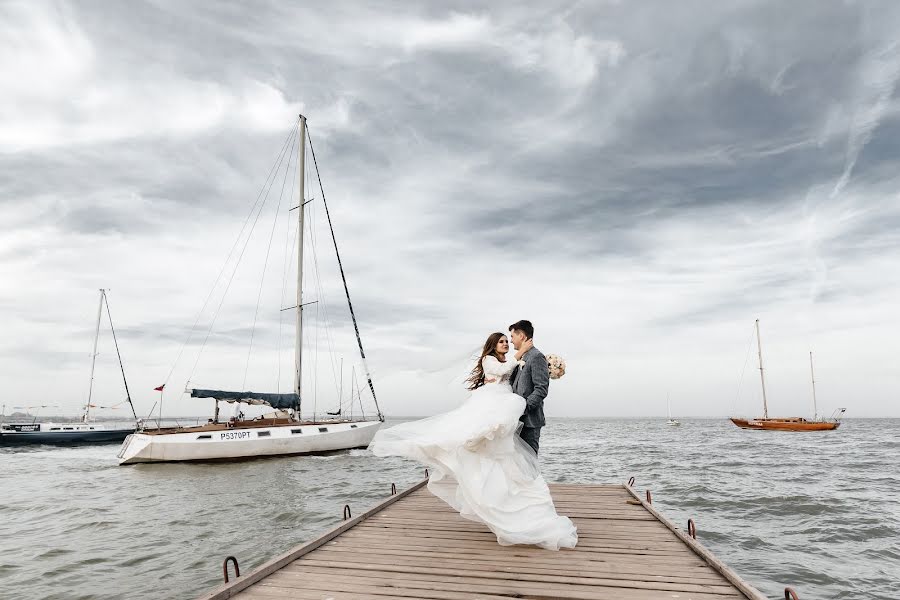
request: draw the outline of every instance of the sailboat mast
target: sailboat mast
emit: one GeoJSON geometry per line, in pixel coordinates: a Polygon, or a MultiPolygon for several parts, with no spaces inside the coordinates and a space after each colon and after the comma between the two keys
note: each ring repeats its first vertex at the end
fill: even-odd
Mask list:
{"type": "Polygon", "coordinates": [[[303,265],[305,194],[305,156],[306,134],[306,118],[300,114],[298,141],[299,141],[297,170],[298,174],[298,234],[296,307],[295,371],[294,388],[299,397],[301,397],[302,333],[302,297],[303,265]]]}
{"type": "Polygon", "coordinates": [[[759,366],[761,381],[764,409],[764,418],[768,418],[766,393],[765,386],[763,362],[762,357],[760,336],[759,323],[759,319],[756,319],[755,324],[758,344],[759,366]]]}
{"type": "MultiPolygon", "coordinates": [[[[134,405],[130,396],[130,392],[127,384],[127,380],[125,376],[124,367],[119,349],[111,315],[111,313],[108,301],[108,297],[106,297],[106,307],[112,335],[123,379],[123,381],[126,393],[126,398],[132,410],[136,422],[138,419],[134,405]]],[[[104,297],[106,296],[104,291],[102,290],[104,297]]]]}
{"type": "Polygon", "coordinates": [[[816,397],[815,384],[813,364],[813,359],[812,352],[810,352],[810,364],[811,374],[812,388],[812,392],[814,407],[814,414],[813,412],[814,419],[818,419],[817,410],[817,401],[816,397]]]}
{"type": "Polygon", "coordinates": [[[88,422],[90,407],[92,396],[92,390],[94,378],[95,364],[97,352],[100,325],[102,314],[103,304],[105,296],[105,289],[100,289],[100,298],[98,306],[97,320],[96,324],[94,342],[93,341],[92,359],[88,395],[82,416],[82,422],[88,422]]]}

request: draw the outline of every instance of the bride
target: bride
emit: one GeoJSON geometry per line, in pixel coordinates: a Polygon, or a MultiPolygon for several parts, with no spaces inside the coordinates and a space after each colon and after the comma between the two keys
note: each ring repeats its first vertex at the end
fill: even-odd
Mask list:
{"type": "Polygon", "coordinates": [[[483,523],[495,533],[501,545],[530,544],[553,550],[575,547],[577,541],[576,528],[569,518],[557,514],[546,482],[540,472],[536,453],[517,434],[519,419],[525,409],[525,399],[511,391],[510,377],[522,356],[530,347],[530,341],[523,344],[512,360],[507,360],[509,341],[504,333],[493,333],[487,339],[478,362],[467,381],[472,392],[471,397],[455,410],[418,421],[404,423],[378,432],[369,447],[376,456],[402,456],[416,460],[431,468],[428,489],[468,519],[483,523]]]}

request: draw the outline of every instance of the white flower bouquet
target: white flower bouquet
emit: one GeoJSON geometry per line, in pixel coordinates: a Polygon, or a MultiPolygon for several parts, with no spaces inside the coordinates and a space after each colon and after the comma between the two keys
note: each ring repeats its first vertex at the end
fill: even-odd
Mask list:
{"type": "Polygon", "coordinates": [[[566,368],[566,362],[562,357],[552,354],[546,356],[549,369],[549,375],[551,379],[559,379],[565,374],[566,368]]]}

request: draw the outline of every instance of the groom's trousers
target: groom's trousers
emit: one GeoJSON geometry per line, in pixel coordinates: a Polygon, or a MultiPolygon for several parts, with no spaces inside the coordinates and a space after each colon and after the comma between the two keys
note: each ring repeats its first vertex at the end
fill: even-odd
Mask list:
{"type": "Polygon", "coordinates": [[[522,427],[518,434],[535,452],[537,454],[539,450],[539,441],[541,432],[541,428],[522,427]]]}

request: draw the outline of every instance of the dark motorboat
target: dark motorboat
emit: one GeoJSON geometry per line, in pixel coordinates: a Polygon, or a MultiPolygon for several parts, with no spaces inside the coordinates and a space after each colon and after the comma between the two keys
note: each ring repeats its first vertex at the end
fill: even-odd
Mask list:
{"type": "Polygon", "coordinates": [[[137,429],[133,424],[126,425],[120,424],[103,424],[92,422],[65,423],[45,422],[34,422],[30,423],[5,423],[0,426],[0,445],[47,444],[58,444],[67,445],[83,443],[90,444],[120,442],[137,429]]]}

